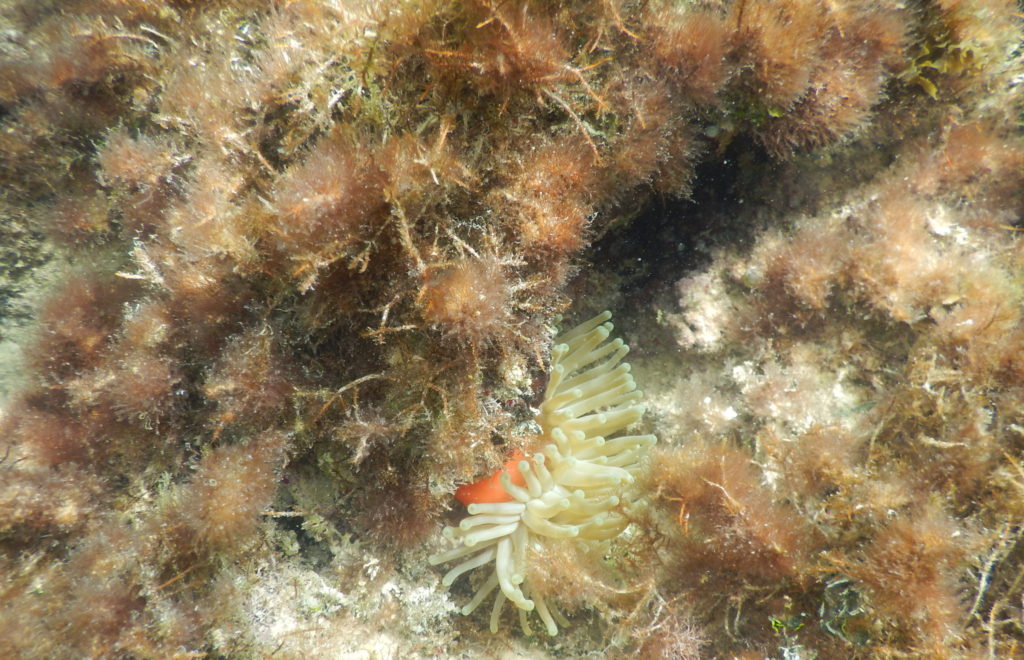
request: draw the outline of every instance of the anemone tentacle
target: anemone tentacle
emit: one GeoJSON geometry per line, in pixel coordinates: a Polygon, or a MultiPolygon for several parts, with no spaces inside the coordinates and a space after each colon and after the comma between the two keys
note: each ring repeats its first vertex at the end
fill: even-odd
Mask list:
{"type": "Polygon", "coordinates": [[[557,635],[556,619],[565,626],[565,619],[538,594],[533,593],[527,579],[527,549],[542,537],[557,539],[578,538],[593,542],[613,539],[628,527],[628,520],[619,510],[625,490],[633,483],[647,449],[657,441],[654,435],[621,435],[613,437],[641,419],[645,409],[628,364],[620,362],[630,350],[621,339],[609,340],[613,328],[607,311],[556,337],[551,353],[551,374],[536,421],[542,430],[537,440],[538,452],[515,464],[524,485],[516,485],[507,471],[500,473],[499,482],[511,501],[469,503],[469,515],[456,527],[446,527],[444,536],[457,543],[456,547],[428,558],[433,565],[464,559],[444,576],[442,583],[449,587],[458,577],[493,562],[494,569],[461,612],[466,615],[476,610],[486,597],[497,590],[490,618],[490,629],[495,632],[506,599],[519,608],[522,627],[528,632],[526,612],[536,611],[549,635],[557,635]]]}

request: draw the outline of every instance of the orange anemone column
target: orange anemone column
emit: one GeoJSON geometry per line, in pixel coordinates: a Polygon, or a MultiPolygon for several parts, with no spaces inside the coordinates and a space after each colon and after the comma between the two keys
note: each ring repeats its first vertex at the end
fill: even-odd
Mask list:
{"type": "Polygon", "coordinates": [[[455,492],[455,497],[466,506],[475,503],[494,503],[511,501],[515,499],[505,491],[500,482],[500,474],[509,473],[512,484],[525,487],[525,480],[519,471],[518,466],[519,461],[523,460],[523,455],[517,449],[506,463],[504,467],[491,475],[473,483],[460,486],[455,492]]]}

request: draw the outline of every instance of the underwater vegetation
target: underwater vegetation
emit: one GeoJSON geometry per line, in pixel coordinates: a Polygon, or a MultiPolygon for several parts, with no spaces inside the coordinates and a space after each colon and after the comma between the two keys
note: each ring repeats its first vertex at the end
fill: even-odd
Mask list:
{"type": "Polygon", "coordinates": [[[1020,271],[1024,172],[1021,8],[1010,0],[716,0],[676,2],[237,0],[12,0],[0,10],[0,361],[0,478],[0,656],[17,658],[494,657],[528,652],[539,657],[750,658],[1013,657],[1024,653],[1024,279],[1020,271]],[[464,508],[452,495],[521,456],[535,456],[537,435],[552,436],[557,455],[598,451],[587,442],[630,425],[623,462],[631,481],[628,499],[610,493],[542,499],[567,474],[575,490],[603,486],[534,457],[511,501],[464,508]],[[562,314],[570,327],[610,308],[644,392],[642,421],[630,376],[579,404],[562,398],[556,374],[567,354],[553,326],[562,314]],[[549,633],[557,611],[569,622],[549,638],[457,610],[501,588],[496,602],[533,603],[549,633]],[[623,405],[625,418],[559,441],[554,399],[569,418],[623,405]],[[600,545],[572,538],[528,548],[520,536],[534,527],[611,537],[600,545]],[[483,552],[452,549],[443,531],[483,552]],[[455,576],[431,565],[461,558],[455,576]]]}

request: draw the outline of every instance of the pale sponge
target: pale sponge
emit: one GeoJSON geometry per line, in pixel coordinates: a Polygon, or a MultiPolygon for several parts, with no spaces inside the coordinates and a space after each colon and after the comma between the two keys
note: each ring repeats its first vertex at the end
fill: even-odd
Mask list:
{"type": "Polygon", "coordinates": [[[541,452],[517,463],[524,486],[515,485],[507,471],[499,479],[509,501],[468,504],[469,515],[456,527],[446,527],[444,535],[457,543],[455,548],[428,558],[432,565],[463,559],[441,581],[449,587],[459,576],[478,567],[494,564],[490,576],[481,583],[471,601],[461,609],[464,615],[473,612],[492,591],[499,589],[491,611],[490,629],[496,631],[503,605],[508,599],[518,607],[523,628],[527,631],[526,612],[536,610],[550,636],[557,634],[556,616],[564,626],[564,619],[537,594],[532,594],[527,577],[527,548],[541,537],[560,539],[578,538],[596,543],[617,537],[629,523],[620,511],[620,502],[631,501],[623,496],[634,481],[644,454],[657,440],[654,435],[626,435],[614,436],[641,419],[645,411],[628,365],[620,362],[630,350],[621,339],[608,341],[612,328],[610,312],[606,312],[558,336],[552,350],[550,379],[536,421],[542,429],[537,444],[541,452]]]}

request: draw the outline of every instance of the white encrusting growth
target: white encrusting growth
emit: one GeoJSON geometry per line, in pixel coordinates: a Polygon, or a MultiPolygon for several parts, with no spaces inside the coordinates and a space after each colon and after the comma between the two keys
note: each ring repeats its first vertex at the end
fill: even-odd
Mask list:
{"type": "Polygon", "coordinates": [[[497,588],[489,626],[495,632],[506,599],[519,608],[520,622],[527,631],[526,612],[536,611],[550,636],[557,634],[556,618],[565,626],[565,621],[527,583],[526,549],[540,537],[573,538],[599,542],[617,537],[629,523],[618,509],[625,491],[635,478],[646,450],[657,441],[653,435],[623,435],[612,437],[640,419],[645,412],[628,364],[620,363],[629,350],[622,340],[607,341],[613,328],[608,311],[558,336],[552,351],[550,379],[536,421],[541,428],[538,453],[517,464],[526,486],[514,485],[507,473],[500,474],[500,484],[513,501],[469,504],[469,516],[456,527],[445,528],[444,535],[458,544],[452,549],[429,558],[432,565],[462,560],[441,579],[447,587],[463,574],[493,562],[493,570],[461,612],[469,615],[497,588]]]}

